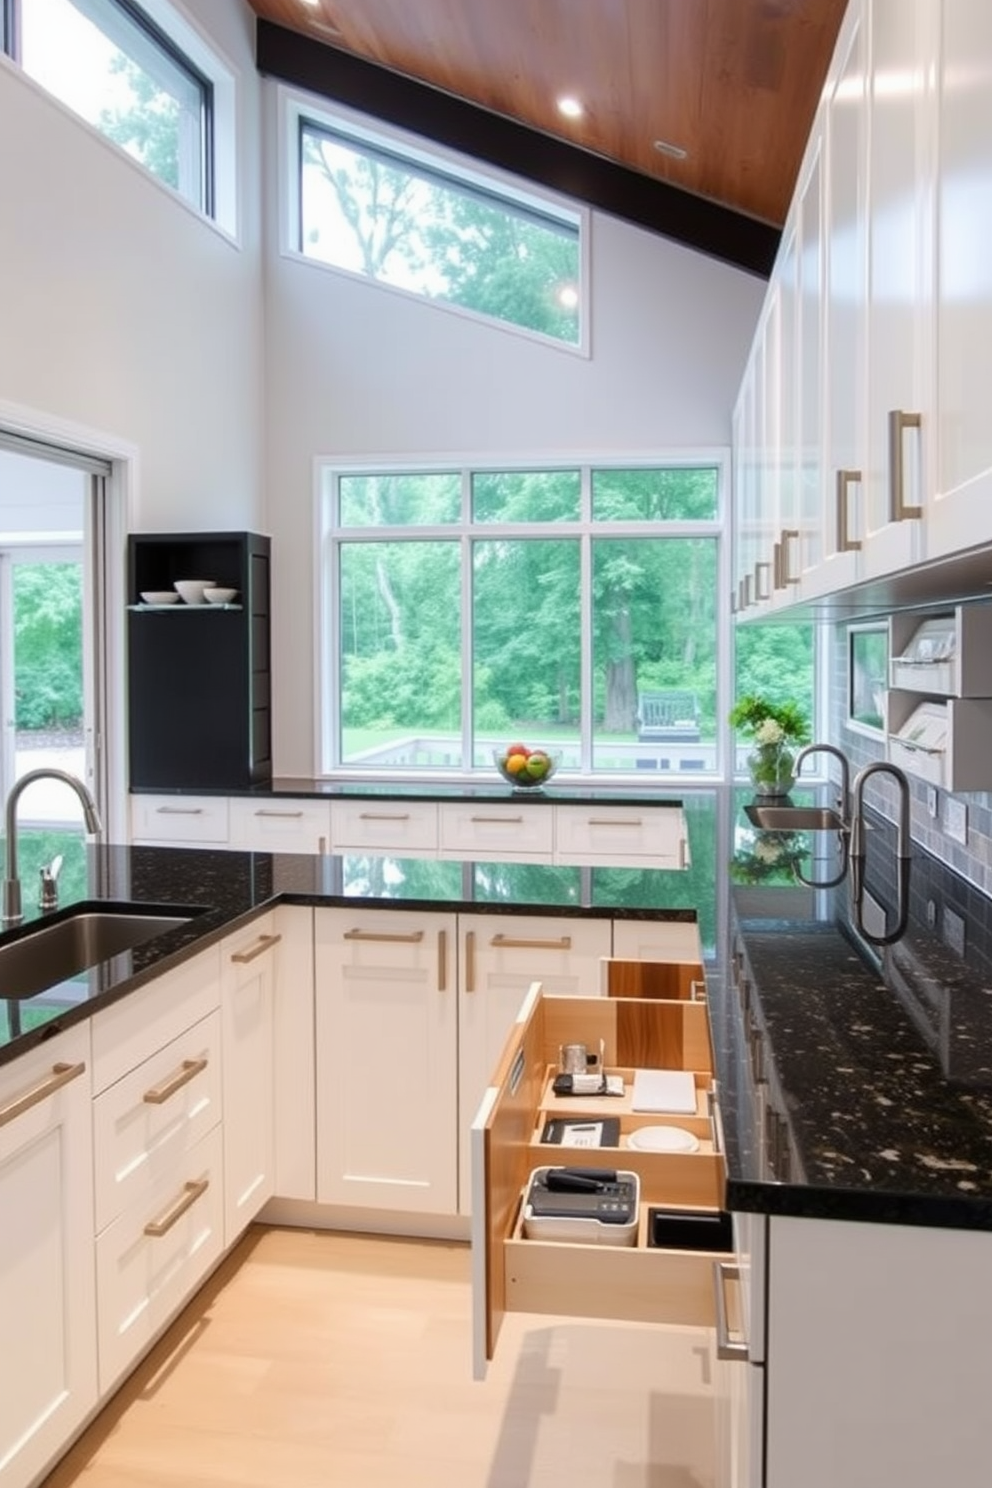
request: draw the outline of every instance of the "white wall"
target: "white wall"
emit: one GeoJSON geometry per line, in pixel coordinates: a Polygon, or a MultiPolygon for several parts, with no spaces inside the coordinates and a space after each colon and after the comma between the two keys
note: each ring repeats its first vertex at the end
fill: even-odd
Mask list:
{"type": "Polygon", "coordinates": [[[4,285],[0,341],[0,404],[15,404],[57,420],[105,432],[140,452],[130,525],[136,530],[259,528],[261,521],[262,414],[261,410],[262,339],[261,266],[259,235],[259,84],[254,65],[254,21],[244,0],[202,0],[186,12],[238,76],[241,232],[238,246],[205,223],[83,123],[0,58],[0,283],[4,285]]]}
{"type": "Polygon", "coordinates": [[[730,445],[731,412],[766,286],[763,281],[600,213],[592,218],[592,356],[585,358],[279,254],[276,128],[279,88],[266,83],[266,399],[268,419],[267,530],[273,535],[276,773],[307,777],[314,768],[313,546],[315,457],[480,452],[566,456],[570,452],[646,452],[730,445]]]}

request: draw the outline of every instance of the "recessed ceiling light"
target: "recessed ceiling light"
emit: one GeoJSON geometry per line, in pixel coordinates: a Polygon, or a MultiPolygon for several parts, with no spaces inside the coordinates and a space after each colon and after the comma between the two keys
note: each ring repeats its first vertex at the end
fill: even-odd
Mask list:
{"type": "Polygon", "coordinates": [[[677,160],[685,160],[688,156],[688,152],[685,148],[663,140],[654,140],[653,145],[655,150],[664,155],[677,160]]]}
{"type": "Polygon", "coordinates": [[[557,101],[557,106],[560,113],[569,118],[580,118],[584,113],[584,108],[581,102],[577,99],[571,96],[562,96],[557,101]]]}

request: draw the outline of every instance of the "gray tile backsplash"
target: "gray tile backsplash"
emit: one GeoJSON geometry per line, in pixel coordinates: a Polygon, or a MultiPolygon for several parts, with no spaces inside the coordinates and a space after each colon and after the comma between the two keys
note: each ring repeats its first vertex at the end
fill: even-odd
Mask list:
{"type": "MultiPolygon", "coordinates": [[[[937,792],[937,817],[929,815],[927,784],[910,776],[911,796],[911,828],[913,839],[988,896],[992,896],[992,792],[960,794],[954,798],[967,807],[967,841],[964,846],[949,836],[945,829],[945,815],[949,794],[942,790],[937,792]]],[[[847,712],[848,684],[848,629],[841,623],[830,630],[829,685],[829,719],[828,738],[846,752],[851,764],[852,778],[863,765],[885,757],[884,737],[849,728],[847,712]]],[[[870,780],[865,794],[867,802],[894,820],[896,813],[896,790],[894,782],[881,775],[870,780]]],[[[989,773],[992,780],[992,761],[990,757],[989,773]]]]}

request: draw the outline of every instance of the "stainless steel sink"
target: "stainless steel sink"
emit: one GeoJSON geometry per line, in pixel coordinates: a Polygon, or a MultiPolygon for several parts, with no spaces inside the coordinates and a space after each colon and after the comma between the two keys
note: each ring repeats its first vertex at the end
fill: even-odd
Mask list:
{"type": "Polygon", "coordinates": [[[203,910],[196,908],[142,906],[133,910],[124,907],[100,908],[86,906],[53,923],[42,923],[0,948],[0,999],[25,999],[69,979],[107,960],[187,923],[203,910]]]}
{"type": "Polygon", "coordinates": [[[754,802],[745,804],[744,811],[752,825],[765,830],[792,831],[804,830],[817,831],[848,831],[839,813],[828,807],[808,806],[765,805],[754,802]]]}

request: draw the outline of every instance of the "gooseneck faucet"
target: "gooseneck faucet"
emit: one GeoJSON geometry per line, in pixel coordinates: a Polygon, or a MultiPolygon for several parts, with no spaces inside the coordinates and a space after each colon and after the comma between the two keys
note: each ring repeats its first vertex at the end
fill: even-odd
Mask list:
{"type": "Polygon", "coordinates": [[[843,825],[847,826],[850,788],[850,766],[846,755],[837,746],[827,743],[811,743],[800,750],[796,756],[794,766],[796,778],[800,775],[802,763],[806,758],[818,753],[828,753],[839,761],[841,768],[841,778],[840,813],[843,825]]]}
{"type": "Polygon", "coordinates": [[[101,822],[93,797],[83,782],[69,772],[53,767],[43,767],[27,772],[15,782],[8,795],[5,808],[6,862],[2,901],[2,921],[4,928],[18,924],[23,920],[21,886],[18,876],[16,815],[19,799],[25,788],[39,779],[51,779],[64,782],[75,792],[82,805],[87,833],[98,834],[101,830],[101,822]]]}
{"type": "Polygon", "coordinates": [[[900,799],[897,827],[896,857],[907,860],[910,856],[910,790],[907,775],[897,766],[884,760],[872,762],[862,768],[855,778],[852,795],[852,816],[849,855],[852,859],[863,860],[866,853],[864,839],[865,828],[863,798],[865,784],[874,774],[887,773],[897,781],[900,799]]]}

